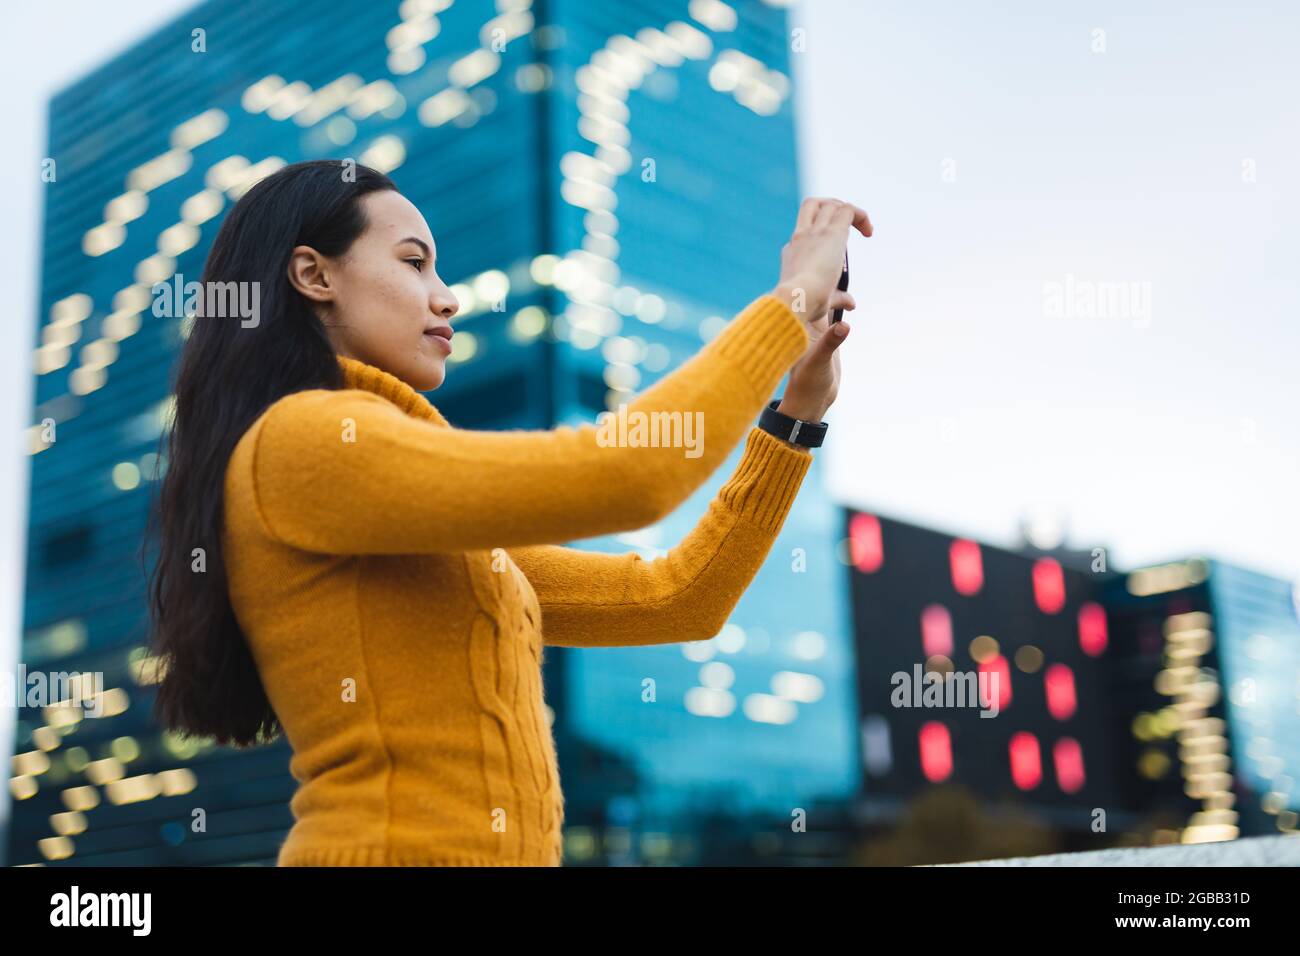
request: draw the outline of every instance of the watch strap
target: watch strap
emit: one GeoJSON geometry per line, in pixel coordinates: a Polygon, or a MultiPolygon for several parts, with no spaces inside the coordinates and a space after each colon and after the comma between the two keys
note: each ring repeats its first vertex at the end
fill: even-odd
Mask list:
{"type": "Polygon", "coordinates": [[[782,399],[773,399],[761,414],[757,424],[759,428],[787,442],[809,448],[821,446],[828,428],[828,423],[824,422],[813,423],[794,418],[776,410],[782,399]]]}

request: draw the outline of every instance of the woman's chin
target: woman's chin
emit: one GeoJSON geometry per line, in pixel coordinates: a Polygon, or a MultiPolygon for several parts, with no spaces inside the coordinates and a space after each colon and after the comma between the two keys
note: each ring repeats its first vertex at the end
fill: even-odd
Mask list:
{"type": "Polygon", "coordinates": [[[444,359],[440,358],[423,359],[413,371],[413,380],[409,384],[418,391],[424,392],[433,390],[441,386],[445,379],[446,372],[444,359]]]}

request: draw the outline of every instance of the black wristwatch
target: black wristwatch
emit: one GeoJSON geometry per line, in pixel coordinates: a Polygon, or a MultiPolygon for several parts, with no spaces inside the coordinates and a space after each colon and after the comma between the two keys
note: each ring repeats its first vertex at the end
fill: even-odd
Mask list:
{"type": "Polygon", "coordinates": [[[761,414],[757,423],[758,427],[780,439],[800,446],[812,448],[821,446],[828,427],[826,422],[813,423],[793,418],[776,410],[782,399],[772,400],[761,414]]]}

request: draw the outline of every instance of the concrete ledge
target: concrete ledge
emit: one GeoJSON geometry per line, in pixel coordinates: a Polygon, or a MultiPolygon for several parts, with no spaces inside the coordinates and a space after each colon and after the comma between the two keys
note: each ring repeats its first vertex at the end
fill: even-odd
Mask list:
{"type": "Polygon", "coordinates": [[[1120,848],[1097,851],[992,860],[948,865],[953,866],[1025,867],[1039,866],[1054,867],[1156,867],[1221,866],[1236,867],[1259,866],[1300,867],[1300,836],[1277,836],[1245,838],[1224,842],[1139,848],[1120,848]]]}

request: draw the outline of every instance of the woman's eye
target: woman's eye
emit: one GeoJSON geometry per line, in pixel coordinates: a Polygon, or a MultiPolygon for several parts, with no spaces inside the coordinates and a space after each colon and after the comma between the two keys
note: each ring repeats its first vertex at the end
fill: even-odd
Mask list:
{"type": "Polygon", "coordinates": [[[417,272],[422,272],[422,268],[424,261],[422,258],[413,258],[405,260],[409,263],[413,264],[417,272]]]}

